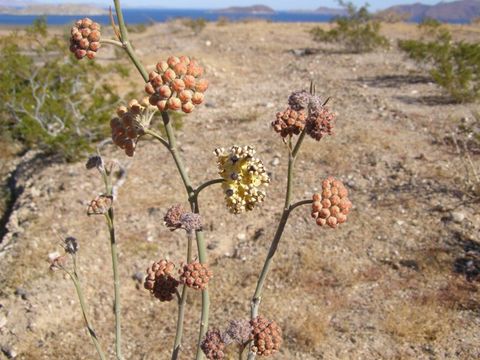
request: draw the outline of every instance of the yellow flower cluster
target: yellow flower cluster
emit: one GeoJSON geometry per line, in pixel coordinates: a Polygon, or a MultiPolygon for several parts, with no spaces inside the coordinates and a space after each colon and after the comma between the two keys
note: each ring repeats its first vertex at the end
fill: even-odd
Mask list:
{"type": "Polygon", "coordinates": [[[221,148],[215,150],[220,175],[224,180],[222,186],[225,193],[227,206],[232,213],[236,214],[248,211],[253,210],[256,204],[261,203],[265,197],[265,193],[260,187],[266,186],[270,181],[263,164],[259,159],[254,156],[256,152],[253,147],[249,146],[241,147],[237,146],[233,146],[228,150],[221,148]]]}

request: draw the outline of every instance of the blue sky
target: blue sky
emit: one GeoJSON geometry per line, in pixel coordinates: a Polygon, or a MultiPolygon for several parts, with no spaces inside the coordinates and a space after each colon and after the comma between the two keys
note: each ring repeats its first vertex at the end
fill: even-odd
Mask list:
{"type": "MultiPolygon", "coordinates": [[[[246,0],[179,0],[172,1],[152,0],[122,0],[121,2],[123,7],[157,7],[180,8],[219,8],[231,6],[245,6],[257,4],[262,4],[270,6],[275,9],[279,10],[292,9],[314,9],[321,6],[332,7],[338,7],[337,0],[321,0],[317,1],[311,0],[256,0],[252,1],[246,0]]],[[[352,2],[357,5],[362,5],[368,1],[372,10],[382,9],[393,5],[420,2],[426,4],[436,4],[440,0],[371,0],[367,1],[359,0],[353,0],[352,2]]],[[[37,0],[37,2],[48,3],[87,3],[97,4],[102,6],[106,5],[110,5],[113,1],[103,0],[37,0]]]]}

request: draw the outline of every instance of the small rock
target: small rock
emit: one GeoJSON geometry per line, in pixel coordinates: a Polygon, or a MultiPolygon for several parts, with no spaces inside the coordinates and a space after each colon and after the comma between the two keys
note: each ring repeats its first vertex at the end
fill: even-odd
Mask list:
{"type": "Polygon", "coordinates": [[[212,43],[210,40],[207,40],[205,43],[206,46],[209,47],[213,44],[212,43]]]}
{"type": "Polygon", "coordinates": [[[0,315],[0,329],[2,329],[7,323],[7,319],[4,315],[0,315]]]}
{"type": "Polygon", "coordinates": [[[8,346],[2,346],[1,351],[2,349],[3,354],[9,359],[13,359],[13,358],[17,357],[17,352],[12,348],[8,346]]]}
{"type": "Polygon", "coordinates": [[[217,248],[217,243],[215,242],[211,242],[213,243],[209,243],[207,246],[207,249],[210,250],[215,250],[213,249],[217,248]]]}
{"type": "Polygon", "coordinates": [[[237,235],[237,239],[241,241],[247,240],[246,239],[246,234],[244,233],[240,233],[237,235]]]}
{"type": "Polygon", "coordinates": [[[27,300],[29,296],[29,293],[25,289],[18,287],[15,291],[14,293],[15,295],[20,297],[24,300],[27,300]]]}
{"type": "Polygon", "coordinates": [[[271,161],[271,165],[274,166],[278,166],[280,163],[280,159],[277,157],[276,157],[271,161]]]}
{"type": "Polygon", "coordinates": [[[145,276],[143,272],[138,271],[136,272],[132,275],[132,279],[135,281],[140,283],[143,282],[145,276]]]}
{"type": "Polygon", "coordinates": [[[463,222],[465,218],[465,214],[461,212],[456,212],[458,211],[451,213],[451,218],[453,222],[457,223],[461,223],[463,222]]]}
{"type": "Polygon", "coordinates": [[[53,252],[52,252],[48,254],[48,260],[51,262],[55,260],[56,259],[62,255],[57,251],[53,252]]]}

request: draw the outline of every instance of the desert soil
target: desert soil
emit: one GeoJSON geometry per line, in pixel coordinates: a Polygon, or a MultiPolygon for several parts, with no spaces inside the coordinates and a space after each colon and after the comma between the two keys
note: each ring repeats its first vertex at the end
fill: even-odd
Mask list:
{"type": "MultiPolygon", "coordinates": [[[[317,227],[310,217],[308,206],[297,209],[289,220],[266,285],[260,312],[283,328],[284,345],[274,359],[480,359],[480,295],[478,290],[480,266],[480,214],[477,197],[468,190],[473,181],[471,167],[479,168],[480,156],[472,153],[468,159],[449,141],[461,121],[471,121],[480,107],[472,104],[451,104],[423,69],[406,59],[396,47],[396,39],[416,36],[414,25],[387,25],[382,31],[390,38],[391,48],[366,54],[348,54],[340,46],[315,43],[307,32],[314,24],[285,24],[261,22],[231,23],[221,26],[211,22],[197,37],[179,22],[154,25],[132,39],[148,69],[171,54],[196,56],[204,65],[211,84],[206,96],[206,104],[183,118],[183,127],[178,133],[179,148],[195,185],[217,177],[214,148],[253,144],[272,177],[265,203],[254,211],[240,215],[228,214],[219,185],[204,190],[199,199],[205,226],[209,261],[214,277],[210,284],[210,325],[224,329],[229,319],[248,318],[251,295],[282,210],[286,181],[287,149],[270,125],[277,111],[284,110],[289,93],[315,82],[318,96],[331,97],[330,108],[338,114],[334,136],[317,141],[306,139],[296,166],[294,200],[310,198],[328,175],[336,176],[348,186],[354,207],[346,223],[334,230],[317,227]],[[314,55],[300,56],[294,49],[320,49],[314,55]]],[[[9,163],[15,173],[17,197],[0,249],[0,358],[15,355],[17,359],[96,359],[96,354],[84,327],[73,285],[63,273],[49,271],[49,256],[61,251],[59,237],[72,236],[78,238],[80,274],[90,313],[101,342],[113,360],[113,290],[108,236],[103,218],[86,216],[87,203],[102,191],[101,179],[94,171],[87,172],[83,163],[61,164],[30,154],[9,163]]],[[[102,149],[105,159],[117,159],[128,171],[115,204],[120,259],[124,359],[168,359],[174,339],[177,303],[160,303],[141,287],[142,274],[152,261],[167,258],[178,263],[184,260],[186,241],[184,234],[170,231],[162,224],[166,209],[176,203],[187,204],[180,178],[167,151],[152,140],[142,141],[133,160],[111,144],[102,149]]],[[[193,291],[189,293],[182,359],[193,359],[198,329],[201,295],[193,291]]],[[[143,97],[141,78],[132,70],[131,79],[118,84],[122,93],[135,89],[143,97]]],[[[457,39],[479,39],[480,28],[453,27],[457,39]]],[[[114,62],[114,50],[105,46],[99,53],[99,63],[114,62]]]]}

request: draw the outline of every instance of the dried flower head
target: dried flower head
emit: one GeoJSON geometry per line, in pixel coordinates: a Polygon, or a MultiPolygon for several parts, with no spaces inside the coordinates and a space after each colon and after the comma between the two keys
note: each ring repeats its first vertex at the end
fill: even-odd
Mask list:
{"type": "Polygon", "coordinates": [[[90,203],[87,210],[87,215],[103,215],[107,213],[112,206],[113,202],[113,197],[109,195],[100,195],[90,202],[90,203]]]}
{"type": "Polygon", "coordinates": [[[200,105],[204,100],[204,93],[208,87],[208,80],[202,78],[204,70],[198,63],[197,60],[184,56],[179,57],[171,56],[166,61],[162,61],[157,64],[156,69],[149,74],[149,82],[145,85],[145,90],[150,97],[149,100],[152,105],[157,106],[160,111],[172,110],[175,111],[181,110],[185,113],[189,113],[193,111],[196,105],[200,105]]]}
{"type": "Polygon", "coordinates": [[[196,261],[191,263],[183,265],[183,270],[179,271],[180,275],[180,282],[194,289],[201,290],[205,289],[210,279],[213,275],[211,271],[208,269],[208,265],[200,263],[196,261]]]}
{"type": "Polygon", "coordinates": [[[64,248],[66,253],[73,255],[77,253],[78,249],[78,242],[76,238],[70,236],[64,239],[64,248]]]}
{"type": "Polygon", "coordinates": [[[63,256],[58,256],[53,259],[50,263],[50,267],[49,267],[51,271],[55,271],[64,269],[68,260],[68,257],[65,255],[61,255],[63,256]]]}
{"type": "Polygon", "coordinates": [[[308,109],[309,104],[311,100],[312,96],[308,91],[304,90],[299,90],[301,91],[296,91],[294,92],[289,96],[288,103],[291,108],[296,111],[299,111],[308,109]]]}
{"type": "Polygon", "coordinates": [[[290,107],[288,107],[285,111],[276,113],[276,119],[272,122],[272,126],[276,132],[280,134],[282,137],[286,137],[290,135],[297,135],[301,133],[305,127],[306,117],[305,111],[301,110],[297,111],[290,107]]]}
{"type": "Polygon", "coordinates": [[[179,282],[172,276],[175,266],[173,263],[164,259],[153,263],[147,270],[147,275],[144,282],[144,287],[148,290],[158,299],[163,302],[170,301],[174,298],[179,282]]]}
{"type": "Polygon", "coordinates": [[[204,339],[201,344],[201,348],[208,360],[220,360],[225,359],[225,352],[224,354],[225,344],[221,332],[217,329],[211,329],[213,330],[208,330],[206,334],[204,339]]]}
{"type": "Polygon", "coordinates": [[[150,105],[148,99],[146,98],[139,103],[136,99],[129,101],[128,107],[122,106],[117,109],[117,116],[110,121],[110,125],[112,134],[112,140],[116,145],[125,150],[126,155],[132,157],[134,154],[137,141],[140,136],[144,135],[145,131],[149,126],[155,112],[156,108],[150,105]]]}
{"type": "Polygon", "coordinates": [[[172,231],[173,231],[182,227],[181,216],[187,212],[184,209],[180,204],[176,204],[176,205],[171,206],[167,211],[164,217],[164,221],[166,226],[172,231]]]}
{"type": "Polygon", "coordinates": [[[282,332],[280,328],[275,321],[271,321],[267,319],[262,316],[258,316],[250,322],[252,327],[252,331],[250,337],[253,342],[251,348],[253,352],[260,356],[268,356],[272,355],[278,351],[282,343],[282,332]]]}
{"type": "Polygon", "coordinates": [[[84,19],[76,21],[75,25],[71,29],[70,46],[70,50],[75,56],[79,60],[86,56],[89,59],[93,59],[96,55],[96,53],[101,46],[100,41],[101,36],[100,29],[100,25],[88,18],[84,18],[84,19]]]}
{"type": "Polygon", "coordinates": [[[189,212],[185,212],[187,213],[182,214],[180,218],[181,227],[187,231],[188,232],[190,232],[203,229],[202,228],[202,219],[200,215],[195,213],[189,212]]]}
{"type": "Polygon", "coordinates": [[[255,151],[253,147],[249,146],[241,147],[237,146],[233,146],[227,151],[222,148],[216,149],[217,161],[219,173],[225,181],[221,184],[225,193],[227,205],[231,212],[237,214],[246,211],[253,210],[257,204],[263,202],[266,194],[261,188],[268,185],[270,180],[266,172],[262,161],[255,157],[255,151]]]}
{"type": "Polygon", "coordinates": [[[86,165],[85,165],[87,170],[93,169],[96,168],[100,171],[101,171],[104,169],[104,165],[102,157],[98,155],[93,155],[88,158],[86,165]]]}
{"type": "Polygon", "coordinates": [[[336,228],[340,224],[344,223],[347,219],[347,216],[350,211],[352,204],[348,198],[348,191],[341,181],[337,180],[332,177],[329,177],[322,182],[322,192],[313,195],[312,213],[312,217],[316,219],[316,223],[320,226],[323,226],[327,225],[332,228],[336,228]]]}
{"type": "Polygon", "coordinates": [[[250,336],[252,332],[252,327],[249,320],[231,320],[227,329],[225,330],[224,339],[227,344],[234,342],[240,345],[244,345],[250,341],[250,336]]]}
{"type": "Polygon", "coordinates": [[[310,103],[309,109],[309,113],[306,122],[306,133],[319,142],[325,135],[332,135],[333,131],[335,116],[326,106],[321,105],[321,102],[318,97],[314,97],[310,103]]]}

